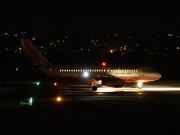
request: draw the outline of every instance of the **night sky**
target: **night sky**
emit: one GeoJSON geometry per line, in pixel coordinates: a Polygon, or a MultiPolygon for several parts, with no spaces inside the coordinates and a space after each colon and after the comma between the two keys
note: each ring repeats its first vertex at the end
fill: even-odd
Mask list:
{"type": "Polygon", "coordinates": [[[82,1],[78,0],[16,0],[7,0],[5,1],[1,1],[0,8],[1,17],[0,24],[0,32],[13,32],[23,31],[41,34],[42,35],[56,35],[65,33],[86,34],[100,34],[113,32],[114,33],[126,33],[124,34],[133,33],[144,33],[173,32],[180,33],[180,5],[178,1],[172,0],[159,0],[139,1],[131,0],[133,1],[125,0],[111,0],[107,1],[93,0],[86,0],[82,1]]]}

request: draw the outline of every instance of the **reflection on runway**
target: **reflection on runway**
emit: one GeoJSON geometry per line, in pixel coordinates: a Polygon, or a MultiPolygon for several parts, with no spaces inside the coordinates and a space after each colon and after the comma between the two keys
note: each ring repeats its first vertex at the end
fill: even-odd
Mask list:
{"type": "Polygon", "coordinates": [[[137,88],[134,84],[132,87],[132,83],[127,85],[126,87],[120,88],[114,88],[110,87],[98,88],[97,92],[119,92],[117,91],[122,92],[120,91],[127,92],[147,92],[145,91],[149,92],[147,91],[162,92],[166,92],[164,91],[171,92],[175,91],[177,92],[179,91],[180,93],[180,81],[158,81],[160,82],[145,83],[143,87],[142,88],[142,89],[137,88]]]}
{"type": "MultiPolygon", "coordinates": [[[[90,89],[92,88],[87,88],[67,87],[60,87],[56,88],[52,86],[51,87],[37,86],[27,86],[23,84],[22,86],[18,84],[18,87],[14,87],[10,85],[6,85],[5,87],[1,85],[0,90],[0,106],[32,106],[33,104],[47,102],[58,102],[60,103],[68,101],[100,101],[98,100],[104,101],[108,100],[109,101],[114,101],[133,100],[146,99],[152,100],[156,99],[156,98],[165,100],[168,96],[169,97],[173,99],[175,95],[176,97],[180,95],[180,85],[178,80],[176,83],[172,82],[168,82],[150,83],[145,84],[143,88],[139,89],[133,85],[130,84],[125,87],[121,88],[103,87],[99,87],[95,92],[90,89]],[[173,98],[172,97],[173,94],[173,98]]],[[[180,99],[179,97],[177,98],[180,99]]]]}
{"type": "Polygon", "coordinates": [[[145,84],[141,91],[137,88],[133,86],[127,86],[124,88],[112,88],[108,87],[104,88],[99,88],[95,93],[89,88],[61,88],[55,89],[54,87],[50,88],[37,86],[35,87],[20,86],[16,87],[9,86],[5,87],[0,87],[0,107],[1,113],[0,117],[2,125],[7,127],[2,129],[12,128],[24,132],[25,128],[29,133],[29,129],[37,130],[37,126],[41,133],[47,131],[44,129],[48,129],[51,135],[56,127],[56,133],[61,132],[65,129],[65,133],[71,129],[71,134],[78,130],[84,129],[92,131],[88,129],[99,130],[98,134],[107,129],[109,129],[108,134],[115,134],[112,131],[118,133],[122,133],[123,131],[128,134],[134,134],[136,130],[142,131],[142,128],[145,132],[144,133],[138,132],[138,134],[148,134],[146,133],[154,134],[153,130],[157,130],[159,134],[167,133],[168,128],[171,135],[179,126],[179,121],[180,121],[179,117],[180,111],[179,112],[180,100],[180,85],[164,84],[145,84]],[[127,133],[128,130],[132,133],[127,133]]]}
{"type": "Polygon", "coordinates": [[[161,87],[159,88],[142,88],[142,91],[170,91],[168,92],[179,91],[180,93],[180,87],[174,87],[176,88],[172,87],[172,88],[161,87]]]}
{"type": "Polygon", "coordinates": [[[110,88],[106,87],[108,88],[97,88],[99,89],[95,92],[123,92],[121,91],[126,92],[140,92],[153,91],[162,92],[167,91],[168,92],[179,91],[180,93],[180,87],[168,87],[170,88],[164,87],[157,87],[143,88],[142,89],[136,88],[110,88]]]}

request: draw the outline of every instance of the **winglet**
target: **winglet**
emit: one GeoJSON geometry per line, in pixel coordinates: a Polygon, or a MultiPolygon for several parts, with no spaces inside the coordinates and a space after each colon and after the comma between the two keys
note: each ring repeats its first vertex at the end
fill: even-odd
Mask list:
{"type": "Polygon", "coordinates": [[[32,42],[30,39],[21,39],[23,49],[25,53],[30,59],[34,64],[38,65],[42,65],[51,64],[43,55],[38,49],[32,42]]]}

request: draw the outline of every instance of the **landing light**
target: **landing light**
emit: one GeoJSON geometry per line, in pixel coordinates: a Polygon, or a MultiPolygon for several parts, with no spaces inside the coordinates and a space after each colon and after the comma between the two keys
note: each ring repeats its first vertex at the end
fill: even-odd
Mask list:
{"type": "Polygon", "coordinates": [[[101,84],[102,82],[102,80],[97,81],[98,84],[101,84]]]}
{"type": "Polygon", "coordinates": [[[142,88],[143,81],[138,81],[137,86],[139,87],[137,88],[142,88]]]}

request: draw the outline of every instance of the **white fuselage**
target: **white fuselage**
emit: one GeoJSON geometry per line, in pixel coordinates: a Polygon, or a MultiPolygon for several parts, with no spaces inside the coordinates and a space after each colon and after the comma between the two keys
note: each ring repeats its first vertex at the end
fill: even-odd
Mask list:
{"type": "Polygon", "coordinates": [[[77,65],[67,66],[46,65],[47,66],[40,66],[42,73],[46,75],[46,76],[61,77],[75,77],[94,78],[99,78],[108,77],[112,76],[116,78],[120,78],[124,80],[126,81],[124,82],[137,82],[140,80],[142,80],[144,82],[153,81],[157,80],[161,78],[161,74],[157,72],[154,71],[151,67],[143,66],[111,66],[113,67],[105,66],[101,66],[97,67],[87,66],[85,67],[81,66],[81,67],[77,65]]]}

